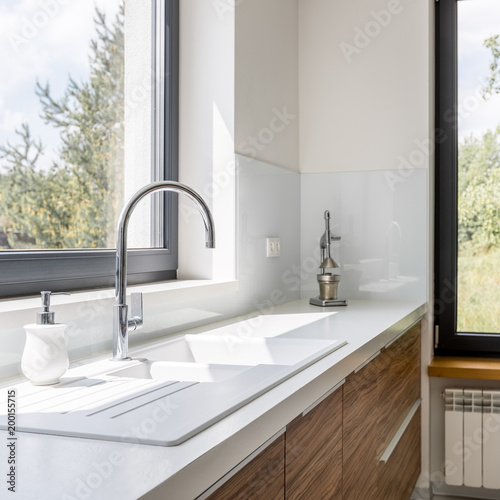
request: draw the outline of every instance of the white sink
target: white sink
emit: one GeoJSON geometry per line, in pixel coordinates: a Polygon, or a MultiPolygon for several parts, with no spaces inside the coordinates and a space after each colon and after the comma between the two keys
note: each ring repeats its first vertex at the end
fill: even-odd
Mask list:
{"type": "Polygon", "coordinates": [[[330,352],[336,341],[277,338],[249,338],[243,339],[235,336],[185,335],[184,337],[168,342],[160,346],[140,350],[136,352],[137,357],[135,364],[107,373],[107,376],[140,379],[203,382],[221,382],[241,373],[246,370],[257,365],[292,366],[314,356],[319,356],[326,351],[330,352]]]}
{"type": "Polygon", "coordinates": [[[164,361],[209,364],[254,366],[262,364],[291,366],[315,354],[320,355],[324,349],[332,350],[333,345],[338,341],[327,340],[284,338],[242,338],[235,336],[196,335],[187,335],[159,346],[141,350],[136,352],[137,357],[153,361],[164,361]]]}
{"type": "Polygon", "coordinates": [[[108,376],[143,379],[184,381],[201,382],[221,382],[238,374],[250,367],[226,365],[214,365],[193,363],[143,360],[132,366],[108,373],[108,376]]]}
{"type": "MultiPolygon", "coordinates": [[[[168,446],[178,445],[235,411],[335,350],[345,345],[346,341],[281,337],[255,338],[215,334],[188,335],[133,351],[134,359],[114,366],[109,362],[101,375],[73,377],[69,375],[61,379],[61,383],[54,386],[38,387],[27,384],[18,385],[19,410],[17,414],[17,429],[21,431],[168,446]]],[[[5,399],[0,394],[0,408],[7,408],[5,399]]],[[[0,428],[5,428],[7,418],[0,418],[0,428]]]]}

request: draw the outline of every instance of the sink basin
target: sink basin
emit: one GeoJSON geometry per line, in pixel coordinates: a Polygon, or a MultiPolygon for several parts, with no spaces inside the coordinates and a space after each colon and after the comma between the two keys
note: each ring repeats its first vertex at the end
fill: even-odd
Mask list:
{"type": "Polygon", "coordinates": [[[191,363],[144,360],[135,365],[108,373],[109,376],[143,379],[166,380],[201,382],[221,382],[230,378],[240,373],[249,367],[238,366],[215,365],[191,363]]]}
{"type": "Polygon", "coordinates": [[[174,361],[188,363],[253,366],[258,365],[282,365],[289,366],[294,365],[314,355],[321,355],[322,351],[326,349],[331,350],[336,341],[328,340],[285,338],[241,338],[237,336],[186,335],[181,338],[156,347],[138,351],[138,355],[152,361],[174,361]]]}
{"type": "Polygon", "coordinates": [[[139,357],[136,364],[107,373],[107,376],[140,379],[203,382],[221,382],[241,373],[246,370],[257,365],[293,366],[314,355],[319,356],[324,349],[332,350],[332,344],[336,341],[277,338],[249,338],[243,339],[236,336],[186,335],[157,347],[138,351],[139,357]]]}
{"type": "MultiPolygon", "coordinates": [[[[26,384],[19,386],[17,395],[23,402],[17,414],[16,428],[21,431],[165,446],[178,445],[264,394],[318,360],[345,345],[346,341],[281,337],[247,338],[231,335],[192,334],[135,350],[134,359],[112,367],[108,363],[104,373],[86,377],[63,377],[56,386],[36,387],[26,384]]],[[[5,427],[8,418],[0,419],[0,428],[5,427]]],[[[6,408],[6,400],[0,397],[0,407],[6,408]]]]}

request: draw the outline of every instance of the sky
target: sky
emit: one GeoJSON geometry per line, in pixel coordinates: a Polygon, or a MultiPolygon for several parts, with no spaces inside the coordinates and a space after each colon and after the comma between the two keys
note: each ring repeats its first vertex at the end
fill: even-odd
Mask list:
{"type": "MultiPolygon", "coordinates": [[[[2,63],[2,77],[0,81],[0,145],[8,141],[17,142],[14,130],[24,122],[29,122],[33,137],[40,138],[47,148],[40,164],[45,169],[56,159],[59,141],[58,131],[44,124],[40,117],[41,107],[34,91],[37,78],[43,84],[49,82],[55,96],[60,96],[65,91],[69,74],[79,82],[88,78],[88,49],[90,40],[95,33],[93,18],[96,5],[107,13],[108,19],[112,19],[117,12],[119,0],[0,0],[0,59],[2,63]],[[47,12],[41,5],[51,5],[47,12]]],[[[487,37],[500,32],[500,0],[463,0],[458,2],[459,14],[459,138],[472,134],[478,135],[500,124],[500,95],[492,96],[486,102],[481,98],[482,80],[487,76],[491,58],[490,51],[482,45],[487,37]]]]}
{"type": "Polygon", "coordinates": [[[36,79],[43,85],[49,81],[54,96],[59,97],[63,94],[70,74],[76,81],[88,80],[88,60],[90,40],[95,34],[93,18],[96,6],[105,11],[109,20],[113,19],[118,9],[119,0],[18,0],[14,1],[0,0],[0,60],[2,64],[2,76],[0,80],[0,144],[5,144],[7,140],[13,143],[18,143],[14,131],[24,122],[29,123],[33,137],[40,138],[47,147],[41,162],[42,169],[48,167],[57,156],[59,141],[58,132],[51,127],[44,124],[40,117],[41,107],[35,92],[36,79]]]}
{"type": "Polygon", "coordinates": [[[479,136],[488,129],[493,129],[500,124],[500,95],[495,95],[485,100],[481,97],[482,81],[488,77],[491,58],[491,51],[483,46],[483,41],[492,35],[500,34],[500,0],[463,0],[458,3],[458,77],[459,85],[458,89],[459,135],[460,139],[471,134],[479,136]]]}

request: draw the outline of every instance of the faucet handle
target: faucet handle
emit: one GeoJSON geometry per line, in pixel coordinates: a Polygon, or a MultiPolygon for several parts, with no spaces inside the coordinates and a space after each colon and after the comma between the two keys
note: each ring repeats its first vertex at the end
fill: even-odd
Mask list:
{"type": "Polygon", "coordinates": [[[134,331],[142,327],[143,323],[143,306],[142,293],[131,293],[131,317],[128,321],[128,327],[133,331],[134,331]]]}

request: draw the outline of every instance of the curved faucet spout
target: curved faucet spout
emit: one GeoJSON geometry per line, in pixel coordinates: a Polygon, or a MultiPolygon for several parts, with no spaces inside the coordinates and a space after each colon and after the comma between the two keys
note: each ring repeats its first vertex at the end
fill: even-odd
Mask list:
{"type": "Polygon", "coordinates": [[[128,333],[129,327],[137,328],[142,325],[142,300],[140,300],[140,314],[128,319],[128,308],[126,304],[127,258],[127,237],[128,223],[131,215],[138,202],[151,193],[162,191],[170,191],[185,194],[195,203],[201,214],[205,226],[206,248],[215,248],[215,242],[214,223],[210,210],[200,195],[186,185],[173,181],[158,181],[145,186],[132,196],[122,210],[117,226],[116,259],[115,288],[115,298],[113,332],[113,360],[128,360],[128,333]]]}

